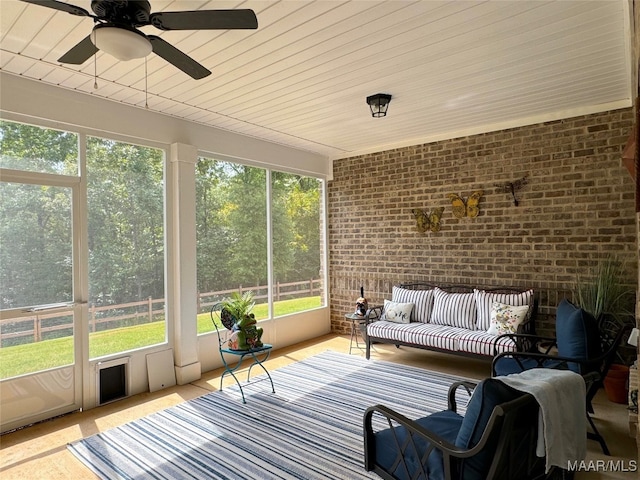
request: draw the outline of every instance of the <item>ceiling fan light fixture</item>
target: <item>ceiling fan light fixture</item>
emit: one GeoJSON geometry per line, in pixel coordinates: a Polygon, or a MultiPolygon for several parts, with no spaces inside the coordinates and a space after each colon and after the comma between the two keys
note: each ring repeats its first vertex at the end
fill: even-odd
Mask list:
{"type": "Polygon", "coordinates": [[[101,24],[95,26],[91,34],[91,40],[98,49],[107,53],[122,61],[126,61],[134,59],[146,57],[152,52],[152,47],[151,43],[142,33],[135,30],[109,24],[101,24]]]}
{"type": "Polygon", "coordinates": [[[375,118],[382,117],[386,116],[388,108],[389,103],[392,97],[390,94],[385,94],[379,93],[367,97],[366,100],[367,103],[370,107],[372,115],[375,118]]]}

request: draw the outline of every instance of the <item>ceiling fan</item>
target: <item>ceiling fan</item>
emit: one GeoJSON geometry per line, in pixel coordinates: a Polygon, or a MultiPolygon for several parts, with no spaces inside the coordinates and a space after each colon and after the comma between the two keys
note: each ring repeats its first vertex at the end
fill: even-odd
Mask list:
{"type": "Polygon", "coordinates": [[[151,13],[150,1],[144,0],[91,0],[91,8],[95,15],[80,7],[55,0],[21,0],[24,2],[54,9],[78,16],[84,16],[92,18],[95,24],[92,32],[60,58],[58,62],[81,65],[99,50],[104,51],[121,60],[146,57],[152,51],[196,80],[212,74],[209,70],[158,36],[145,34],[137,28],[150,24],[161,30],[201,30],[232,29],[255,29],[259,26],[254,11],[249,9],[223,10],[201,10],[151,13]]]}

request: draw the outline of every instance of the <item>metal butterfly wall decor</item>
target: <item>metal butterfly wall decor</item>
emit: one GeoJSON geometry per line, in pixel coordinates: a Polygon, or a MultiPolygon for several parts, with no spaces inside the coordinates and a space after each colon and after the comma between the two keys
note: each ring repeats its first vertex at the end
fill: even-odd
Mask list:
{"type": "Polygon", "coordinates": [[[507,182],[493,185],[498,189],[498,192],[507,193],[511,193],[513,198],[514,203],[515,207],[519,205],[519,201],[516,197],[516,192],[528,183],[528,175],[526,175],[520,179],[513,182],[507,182]]]}
{"type": "Polygon", "coordinates": [[[479,212],[478,204],[484,192],[479,190],[474,192],[467,198],[466,202],[462,197],[454,193],[448,194],[448,198],[451,200],[452,204],[453,215],[457,218],[462,218],[466,217],[473,218],[478,216],[479,212]]]}
{"type": "Polygon", "coordinates": [[[436,232],[440,231],[441,226],[440,222],[444,207],[434,208],[432,212],[428,213],[420,209],[413,209],[412,212],[416,220],[416,227],[419,233],[424,233],[430,230],[432,232],[436,232]]]}

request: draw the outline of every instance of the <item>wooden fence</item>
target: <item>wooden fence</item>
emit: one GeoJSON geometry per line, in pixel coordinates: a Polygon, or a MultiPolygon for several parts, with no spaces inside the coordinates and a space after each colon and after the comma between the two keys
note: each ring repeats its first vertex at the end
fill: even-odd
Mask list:
{"type": "MultiPolygon", "coordinates": [[[[114,305],[101,306],[89,305],[89,331],[94,332],[100,330],[100,326],[112,322],[116,322],[117,326],[112,328],[124,327],[128,321],[136,325],[153,322],[154,318],[165,315],[164,303],[166,299],[154,299],[150,297],[146,300],[114,305]],[[115,315],[108,315],[107,311],[114,311],[115,315]],[[123,312],[132,309],[136,311],[128,313],[123,312]]],[[[34,342],[42,341],[44,333],[66,330],[70,330],[70,336],[73,328],[73,315],[68,312],[47,313],[43,312],[26,317],[3,319],[0,323],[0,342],[10,339],[31,336],[34,342]],[[63,320],[68,316],[68,321],[63,320]]],[[[321,279],[312,279],[307,281],[274,284],[274,301],[321,294],[321,279]]],[[[242,293],[249,290],[260,292],[267,292],[267,286],[241,287],[233,289],[197,294],[197,308],[199,313],[218,302],[230,294],[238,291],[242,293]]],[[[257,293],[254,298],[258,304],[267,299],[267,293],[257,293]]]]}

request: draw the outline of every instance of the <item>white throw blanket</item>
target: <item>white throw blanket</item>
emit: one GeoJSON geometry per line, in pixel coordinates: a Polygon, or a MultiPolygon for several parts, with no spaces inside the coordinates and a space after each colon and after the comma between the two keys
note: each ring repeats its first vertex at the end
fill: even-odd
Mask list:
{"type": "Polygon", "coordinates": [[[571,371],[542,368],[535,368],[516,374],[494,377],[515,389],[531,394],[537,401],[540,406],[540,420],[537,452],[538,456],[546,456],[546,473],[554,466],[567,469],[569,462],[582,461],[586,455],[586,387],[582,376],[571,371]]]}

